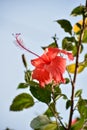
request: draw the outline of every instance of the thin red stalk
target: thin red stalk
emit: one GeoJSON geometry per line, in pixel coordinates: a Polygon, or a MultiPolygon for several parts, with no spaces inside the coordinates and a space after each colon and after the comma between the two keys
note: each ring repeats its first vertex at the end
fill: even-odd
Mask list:
{"type": "MultiPolygon", "coordinates": [[[[22,40],[18,38],[20,34],[16,34],[15,36],[17,44],[22,48],[28,52],[38,57],[40,57],[40,56],[28,49],[23,45],[23,41],[22,40]]],[[[14,35],[14,34],[13,33],[13,35],[14,35]]]]}

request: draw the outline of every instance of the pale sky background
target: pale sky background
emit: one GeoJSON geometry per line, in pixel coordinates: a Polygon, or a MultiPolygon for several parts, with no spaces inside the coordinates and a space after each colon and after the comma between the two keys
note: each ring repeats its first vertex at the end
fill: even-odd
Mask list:
{"type": "MultiPolygon", "coordinates": [[[[51,37],[56,33],[58,38],[59,38],[59,44],[61,48],[61,41],[65,34],[67,36],[64,32],[60,27],[55,21],[55,20],[60,19],[69,19],[73,25],[77,21],[82,18],[80,17],[74,17],[70,16],[70,12],[71,12],[73,8],[81,4],[85,4],[85,0],[0,0],[0,46],[1,44],[0,51],[0,130],[4,130],[7,126],[8,127],[15,130],[32,130],[29,126],[30,121],[36,116],[37,116],[46,110],[46,108],[45,104],[40,103],[40,106],[38,103],[32,108],[19,112],[13,112],[9,111],[9,107],[14,97],[22,92],[28,92],[28,89],[24,90],[16,90],[17,86],[20,82],[24,82],[24,70],[25,70],[21,60],[21,56],[24,52],[29,62],[30,69],[32,67],[30,63],[30,60],[36,57],[16,47],[14,43],[13,44],[14,38],[11,33],[21,33],[23,38],[25,42],[25,45],[38,54],[42,54],[41,46],[44,46],[49,44],[53,41],[51,37]]],[[[85,72],[79,75],[78,74],[77,83],[77,88],[83,88],[83,96],[86,97],[87,91],[87,89],[85,89],[87,80],[87,72],[86,74],[87,68],[85,72]]],[[[64,121],[67,121],[68,117],[67,116],[67,112],[62,110],[64,107],[62,102],[60,102],[58,108],[64,117],[64,121]]],[[[69,86],[63,87],[63,91],[67,93],[67,95],[70,95],[70,91],[69,86]]]]}

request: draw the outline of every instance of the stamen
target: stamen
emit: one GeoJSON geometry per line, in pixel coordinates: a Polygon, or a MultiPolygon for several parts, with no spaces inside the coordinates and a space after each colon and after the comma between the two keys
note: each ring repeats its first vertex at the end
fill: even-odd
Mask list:
{"type": "Polygon", "coordinates": [[[13,35],[15,34],[11,34],[16,38],[16,43],[17,45],[25,50],[30,53],[38,57],[40,57],[40,56],[28,49],[23,45],[23,40],[18,38],[20,37],[19,36],[22,34],[18,33],[17,34],[13,35]]]}

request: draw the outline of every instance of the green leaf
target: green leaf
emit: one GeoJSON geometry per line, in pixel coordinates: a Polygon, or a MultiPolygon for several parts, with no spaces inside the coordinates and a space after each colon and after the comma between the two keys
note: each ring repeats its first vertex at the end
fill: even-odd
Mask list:
{"type": "Polygon", "coordinates": [[[41,47],[44,51],[46,48],[58,48],[58,46],[57,42],[58,38],[56,37],[56,33],[52,38],[53,38],[54,42],[53,42],[47,46],[41,47]]]}
{"type": "Polygon", "coordinates": [[[82,27],[81,23],[77,22],[76,25],[79,29],[79,32],[77,32],[78,34],[81,33],[81,29],[82,27]]]}
{"type": "Polygon", "coordinates": [[[68,109],[71,105],[71,100],[67,100],[66,105],[66,109],[68,109]]]}
{"type": "Polygon", "coordinates": [[[20,83],[17,88],[19,89],[22,88],[20,89],[27,88],[29,85],[26,83],[20,83]]]}
{"type": "MultiPolygon", "coordinates": [[[[59,126],[59,130],[64,130],[64,127],[63,126],[59,126]]],[[[58,130],[58,129],[57,128],[57,130],[58,130]]]]}
{"type": "Polygon", "coordinates": [[[83,38],[82,39],[82,43],[87,43],[87,30],[84,30],[83,38]]]}
{"type": "Polygon", "coordinates": [[[32,80],[28,82],[28,85],[31,86],[35,86],[36,87],[40,85],[36,82],[32,80]]]}
{"type": "Polygon", "coordinates": [[[59,86],[57,86],[59,85],[55,86],[54,91],[54,96],[55,100],[59,99],[57,98],[60,97],[61,93],[61,90],[59,86]]]}
{"type": "Polygon", "coordinates": [[[57,130],[57,126],[56,122],[51,122],[53,123],[50,123],[44,126],[43,130],[57,130]]]}
{"type": "Polygon", "coordinates": [[[34,105],[34,101],[31,95],[30,95],[26,93],[22,93],[20,94],[14,98],[12,103],[10,107],[10,110],[13,111],[20,111],[24,109],[28,108],[34,105]]]}
{"type": "Polygon", "coordinates": [[[65,100],[69,98],[64,94],[59,95],[64,98],[62,99],[66,99],[65,100]]]}
{"type": "Polygon", "coordinates": [[[87,58],[84,62],[84,66],[87,67],[87,58]]]}
{"type": "Polygon", "coordinates": [[[45,115],[41,115],[39,116],[38,116],[32,120],[30,124],[31,128],[35,129],[39,129],[48,124],[51,122],[47,116],[45,115]]]}
{"type": "Polygon", "coordinates": [[[87,52],[84,56],[84,61],[87,61],[87,52]]]}
{"type": "Polygon", "coordinates": [[[71,51],[73,48],[73,42],[75,42],[75,38],[73,37],[65,37],[62,41],[62,48],[68,50],[66,51],[71,51]]]}
{"type": "Polygon", "coordinates": [[[69,78],[65,78],[65,84],[66,84],[70,83],[70,79],[69,78]]]}
{"type": "Polygon", "coordinates": [[[53,117],[54,115],[52,111],[52,110],[56,110],[55,109],[54,103],[51,103],[48,108],[44,114],[45,115],[47,115],[47,117],[53,117]]]}
{"type": "Polygon", "coordinates": [[[73,51],[72,49],[73,56],[76,56],[77,54],[77,45],[73,45],[73,51]]]}
{"type": "Polygon", "coordinates": [[[51,100],[51,92],[48,88],[50,87],[48,86],[44,87],[46,88],[42,88],[38,85],[39,86],[32,86],[31,84],[30,89],[30,90],[33,96],[40,101],[48,104],[51,100]]]}
{"type": "Polygon", "coordinates": [[[87,119],[85,119],[84,122],[82,129],[83,130],[87,130],[87,119]]]}
{"type": "Polygon", "coordinates": [[[82,91],[82,89],[80,89],[76,91],[75,96],[76,97],[81,97],[82,91]]]}
{"type": "Polygon", "coordinates": [[[31,71],[29,70],[28,69],[25,73],[25,80],[27,83],[32,80],[31,71]]]}
{"type": "Polygon", "coordinates": [[[50,47],[54,48],[58,48],[58,46],[56,42],[54,42],[52,43],[47,46],[41,47],[44,51],[45,49],[50,47]]]}
{"type": "Polygon", "coordinates": [[[71,21],[65,20],[67,19],[63,19],[61,20],[57,20],[57,23],[61,25],[62,29],[63,28],[65,32],[68,32],[71,36],[72,32],[72,26],[70,22],[71,21]]]}
{"type": "MultiPolygon", "coordinates": [[[[78,43],[75,44],[77,45],[73,45],[73,49],[72,52],[75,57],[77,54],[77,47],[78,43]]],[[[80,52],[81,54],[83,50],[83,45],[81,43],[80,52]]]]}
{"type": "Polygon", "coordinates": [[[85,7],[83,5],[79,5],[81,6],[78,6],[72,10],[71,14],[72,16],[83,15],[85,7]]]}
{"type": "Polygon", "coordinates": [[[85,119],[87,119],[87,100],[85,99],[80,99],[78,103],[78,110],[79,112],[81,117],[85,119]]]}
{"type": "MultiPolygon", "coordinates": [[[[71,130],[81,130],[81,129],[83,126],[84,122],[84,118],[82,118],[76,122],[71,128],[71,130]]],[[[82,130],[83,130],[83,129],[82,128],[82,130]]]]}

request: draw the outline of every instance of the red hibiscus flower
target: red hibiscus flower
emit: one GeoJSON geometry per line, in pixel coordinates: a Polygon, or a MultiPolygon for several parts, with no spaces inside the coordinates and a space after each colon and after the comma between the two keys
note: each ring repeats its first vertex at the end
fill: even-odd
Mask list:
{"type": "Polygon", "coordinates": [[[57,48],[47,48],[42,56],[33,60],[31,60],[32,65],[36,67],[33,71],[32,76],[32,78],[38,80],[41,86],[44,87],[45,87],[45,84],[48,84],[52,82],[52,80],[55,84],[60,83],[65,83],[65,78],[64,80],[63,75],[66,69],[66,58],[64,58],[60,55],[63,53],[67,55],[69,59],[73,60],[73,58],[72,54],[67,52],[63,50],[61,50],[57,48]]]}
{"type": "Polygon", "coordinates": [[[66,57],[65,59],[62,55],[62,53],[66,55],[67,55],[70,60],[73,60],[73,56],[72,53],[66,52],[68,51],[61,50],[58,48],[46,48],[44,54],[41,56],[38,55],[33,52],[25,47],[23,44],[23,40],[22,40],[19,38],[20,34],[16,34],[15,36],[17,45],[29,52],[38,57],[39,58],[37,58],[33,60],[31,60],[32,65],[36,67],[35,68],[32,73],[32,78],[38,80],[41,86],[42,87],[46,87],[44,86],[52,82],[54,82],[56,84],[61,83],[65,83],[65,78],[64,80],[63,75],[66,69],[66,57]]]}

